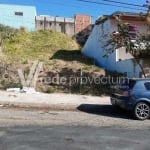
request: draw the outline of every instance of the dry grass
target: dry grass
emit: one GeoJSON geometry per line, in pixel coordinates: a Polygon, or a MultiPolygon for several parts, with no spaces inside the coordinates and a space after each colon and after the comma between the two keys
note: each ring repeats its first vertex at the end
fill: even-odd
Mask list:
{"type": "Polygon", "coordinates": [[[30,32],[20,32],[16,35],[4,41],[4,45],[3,51],[7,58],[7,62],[11,64],[20,65],[29,64],[34,61],[37,60],[44,62],[45,66],[49,68],[59,68],[68,67],[77,69],[92,70],[99,70],[99,68],[94,66],[94,61],[82,55],[80,51],[80,47],[74,39],[73,39],[69,36],[62,33],[55,32],[51,31],[44,31],[40,30],[42,31],[30,32]]]}

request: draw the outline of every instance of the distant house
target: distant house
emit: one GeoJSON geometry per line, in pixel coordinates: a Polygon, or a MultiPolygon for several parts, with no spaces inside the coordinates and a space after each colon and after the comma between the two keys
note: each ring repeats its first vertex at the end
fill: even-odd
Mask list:
{"type": "Polygon", "coordinates": [[[74,16],[75,20],[75,33],[78,33],[84,30],[92,24],[92,16],[84,14],[77,14],[74,16]]]}
{"type": "Polygon", "coordinates": [[[56,17],[45,15],[39,15],[41,16],[36,16],[36,30],[51,30],[55,31],[60,32],[71,35],[74,35],[75,31],[75,22],[74,18],[68,18],[60,17],[56,17]]]}
{"type": "Polygon", "coordinates": [[[12,5],[0,4],[0,24],[6,25],[11,27],[16,28],[24,27],[28,29],[30,31],[34,31],[35,29],[35,20],[36,12],[36,8],[32,6],[16,5],[12,5]]]}
{"type": "MultiPolygon", "coordinates": [[[[138,29],[139,32],[143,33],[147,33],[148,28],[146,23],[143,19],[141,15],[142,14],[137,13],[117,12],[116,12],[111,15],[106,15],[99,18],[96,22],[93,30],[84,46],[82,50],[83,54],[84,54],[92,58],[94,58],[97,65],[103,67],[108,70],[122,73],[129,77],[141,77],[143,72],[141,67],[130,53],[126,53],[126,51],[125,47],[120,47],[122,48],[117,49],[112,53],[109,56],[105,57],[106,52],[108,51],[104,48],[109,39],[111,33],[118,30],[118,21],[115,16],[121,16],[121,20],[124,22],[128,22],[132,25],[136,25],[138,29]]],[[[131,35],[133,39],[133,41],[136,36],[136,33],[132,32],[131,35]]]]}
{"type": "Polygon", "coordinates": [[[75,35],[86,30],[88,30],[88,33],[91,27],[92,23],[92,17],[89,15],[80,14],[76,14],[73,18],[61,17],[55,16],[57,17],[45,15],[36,16],[36,30],[51,30],[64,33],[70,35],[75,35]]]}

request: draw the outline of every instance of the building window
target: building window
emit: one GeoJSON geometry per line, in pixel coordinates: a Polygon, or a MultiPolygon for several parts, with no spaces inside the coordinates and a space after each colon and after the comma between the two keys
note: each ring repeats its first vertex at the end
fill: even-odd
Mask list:
{"type": "Polygon", "coordinates": [[[49,25],[52,26],[52,22],[49,22],[49,25]]]}
{"type": "Polygon", "coordinates": [[[43,24],[43,22],[41,20],[40,23],[41,27],[43,24]]]}
{"type": "Polygon", "coordinates": [[[23,16],[23,12],[15,12],[15,15],[18,16],[23,16]]]}
{"type": "Polygon", "coordinates": [[[136,39],[137,35],[138,28],[137,25],[130,25],[129,28],[129,36],[131,40],[132,40],[136,39]]]}

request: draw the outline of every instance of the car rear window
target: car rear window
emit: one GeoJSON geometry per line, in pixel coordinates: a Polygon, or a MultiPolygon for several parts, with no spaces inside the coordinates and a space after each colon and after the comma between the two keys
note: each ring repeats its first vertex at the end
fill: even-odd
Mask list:
{"type": "Polygon", "coordinates": [[[146,90],[150,90],[150,82],[145,82],[144,85],[146,89],[146,90]]]}
{"type": "Polygon", "coordinates": [[[129,89],[133,89],[134,85],[135,87],[136,81],[135,80],[129,80],[129,89]]]}

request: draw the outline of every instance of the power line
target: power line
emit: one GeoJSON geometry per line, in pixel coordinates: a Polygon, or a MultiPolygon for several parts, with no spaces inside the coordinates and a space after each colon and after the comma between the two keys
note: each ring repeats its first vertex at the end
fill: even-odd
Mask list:
{"type": "MultiPolygon", "coordinates": [[[[45,0],[43,1],[48,3],[46,4],[47,6],[58,5],[58,6],[70,8],[71,7],[77,9],[81,10],[82,8],[85,12],[85,10],[89,10],[87,8],[79,6],[80,5],[72,5],[68,4],[68,5],[63,3],[57,2],[52,2],[54,1],[50,2],[47,0],[45,0]],[[79,8],[80,8],[81,9],[79,9],[79,8]]],[[[37,12],[40,11],[45,11],[45,10],[45,9],[38,8],[37,11],[37,12]]],[[[92,8],[91,8],[90,10],[96,10],[92,8]]],[[[98,17],[93,15],[92,15],[92,17],[98,17]]],[[[48,7],[46,10],[49,10],[52,8],[49,9],[48,7]]],[[[77,13],[78,14],[76,11],[73,15],[77,13]]],[[[88,6],[87,5],[87,7],[88,7],[88,6]]],[[[62,10],[63,12],[63,9],[62,10]]],[[[58,15],[59,15],[59,14],[58,13],[58,15]]]]}
{"type": "Polygon", "coordinates": [[[123,6],[110,4],[106,3],[99,2],[95,1],[83,0],[77,0],[83,2],[96,4],[101,5],[112,6],[117,7],[130,9],[135,10],[147,11],[147,10],[136,8],[123,6]]]}
{"type": "MultiPolygon", "coordinates": [[[[74,14],[72,15],[76,14],[77,10],[76,13],[75,10],[77,9],[81,11],[82,8],[82,12],[89,9],[82,7],[78,5],[69,4],[65,4],[61,2],[55,2],[47,0],[42,0],[43,4],[42,2],[41,5],[45,5],[45,3],[47,7],[42,7],[44,8],[37,6],[36,8],[37,14],[40,15],[46,12],[47,14],[47,11],[49,15],[50,13],[55,8],[51,5],[54,5],[62,7],[61,9],[60,9],[63,13],[64,9],[71,8],[71,11],[75,12],[74,14]]],[[[20,3],[20,4],[18,3],[14,5],[22,5],[29,6],[28,4],[24,2],[25,3],[20,3]]],[[[36,4],[34,0],[32,0],[32,5],[35,6],[36,6],[36,4]]],[[[62,13],[58,14],[56,15],[62,15],[60,14],[62,13]]],[[[94,10],[96,9],[92,9],[90,10],[94,10]]],[[[92,16],[95,17],[97,16],[92,16]]],[[[4,2],[3,4],[5,4],[4,2]]],[[[11,4],[13,4],[12,2],[11,4]]],[[[72,17],[71,15],[70,17],[72,17]]]]}
{"type": "Polygon", "coordinates": [[[100,0],[103,1],[115,3],[126,5],[131,6],[140,7],[144,8],[143,7],[145,8],[145,6],[135,4],[131,3],[120,2],[112,0],[100,0]]]}
{"type": "MultiPolygon", "coordinates": [[[[59,9],[63,11],[64,10],[63,6],[64,7],[66,8],[64,9],[69,8],[71,7],[71,10],[74,10],[75,7],[75,10],[77,9],[81,10],[82,8],[83,10],[82,12],[89,9],[82,7],[78,5],[76,5],[68,4],[68,5],[61,2],[52,2],[54,1],[50,2],[49,0],[42,0],[42,2],[46,2],[45,3],[47,7],[44,8],[40,7],[37,6],[36,8],[37,14],[35,15],[46,15],[45,12],[49,14],[47,15],[50,15],[50,11],[51,13],[54,8],[52,5],[56,5],[61,7],[63,8],[59,9]]],[[[1,4],[12,5],[21,5],[30,6],[30,5],[24,2],[25,3],[15,3],[17,4],[10,3],[12,4],[3,3],[1,4]]],[[[72,11],[75,12],[76,13],[72,14],[73,15],[68,17],[72,18],[75,14],[78,14],[78,11],[72,11]]],[[[32,5],[35,6],[36,6],[36,4],[34,0],[32,0],[32,5]]],[[[60,16],[62,14],[60,13],[59,13],[55,15],[56,17],[56,15],[60,16]]],[[[92,15],[92,17],[97,17],[96,15],[92,15]]],[[[91,10],[95,10],[93,7],[91,10]]],[[[28,19],[24,17],[27,21],[28,19]]],[[[4,9],[5,11],[5,8],[1,8],[4,9]]],[[[44,3],[42,3],[43,6],[44,3]]],[[[12,17],[8,17],[10,18],[12,17]]],[[[12,19],[8,19],[10,20],[12,19]]]]}

